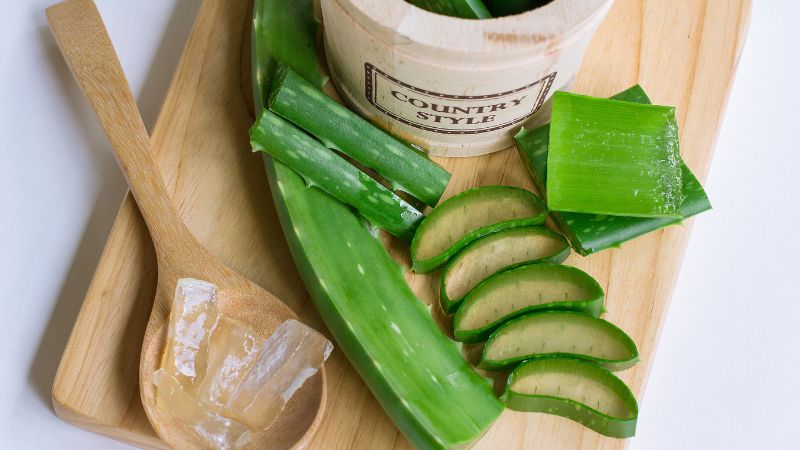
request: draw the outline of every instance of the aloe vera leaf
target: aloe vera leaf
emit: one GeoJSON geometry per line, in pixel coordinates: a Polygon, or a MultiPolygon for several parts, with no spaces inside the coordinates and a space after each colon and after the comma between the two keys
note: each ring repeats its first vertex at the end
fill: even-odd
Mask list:
{"type": "Polygon", "coordinates": [[[633,394],[626,384],[613,374],[604,368],[572,358],[550,358],[526,362],[514,369],[507,381],[507,387],[502,397],[510,409],[520,411],[548,413],[568,418],[606,436],[620,438],[631,437],[635,435],[638,412],[638,404],[633,394]]]}
{"type": "Polygon", "coordinates": [[[547,211],[543,201],[537,196],[529,191],[520,188],[507,186],[485,186],[465,191],[445,201],[428,214],[418,228],[411,245],[412,269],[418,273],[427,273],[442,267],[461,249],[478,238],[506,228],[543,224],[546,219],[547,211]]]}
{"type": "Polygon", "coordinates": [[[566,356],[582,359],[600,365],[611,371],[623,370],[632,366],[638,361],[638,350],[632,339],[623,331],[608,321],[583,313],[567,311],[545,311],[532,313],[508,322],[493,333],[485,345],[479,366],[491,370],[507,369],[525,360],[558,356],[566,356]]]}
{"type": "Polygon", "coordinates": [[[539,227],[520,227],[506,229],[483,237],[474,241],[457,254],[447,266],[440,279],[440,302],[443,310],[449,314],[454,313],[466,295],[481,282],[496,273],[526,264],[537,262],[548,262],[561,263],[569,256],[570,247],[563,237],[545,228],[539,227]]]}
{"type": "Polygon", "coordinates": [[[491,15],[494,17],[499,17],[518,14],[532,10],[550,2],[550,0],[482,0],[491,15]]]}
{"type": "Polygon", "coordinates": [[[481,0],[406,0],[410,3],[425,10],[439,14],[455,17],[470,19],[486,19],[492,17],[489,11],[481,0]]]}
{"type": "Polygon", "coordinates": [[[469,293],[457,311],[454,320],[454,335],[457,341],[472,343],[485,341],[492,332],[507,321],[534,311],[549,310],[569,310],[582,312],[599,318],[604,310],[604,291],[594,278],[577,268],[558,264],[540,263],[525,265],[493,275],[482,282],[469,293]]]}
{"type": "Polygon", "coordinates": [[[418,210],[334,152],[272,112],[264,110],[250,130],[251,144],[254,150],[266,152],[302,176],[308,184],[314,185],[344,203],[353,206],[374,225],[387,231],[395,236],[410,241],[423,215],[418,210]]]}
{"type": "Polygon", "coordinates": [[[327,146],[344,153],[391,182],[394,188],[407,192],[431,207],[437,204],[449,181],[451,175],[441,167],[416,150],[384,132],[323,93],[286,66],[279,68],[276,72],[268,102],[269,109],[315,136],[327,146]]]}
{"type": "MultiPolygon", "coordinates": [[[[351,209],[316,187],[308,188],[302,178],[288,167],[264,154],[264,162],[278,214],[295,262],[316,307],[339,346],[392,420],[415,448],[448,448],[469,445],[486,431],[502,412],[503,404],[497,399],[488,383],[471,369],[454,343],[444,336],[427,309],[415,296],[406,283],[401,269],[351,209]],[[407,357],[414,358],[415,364],[406,364],[407,357]]],[[[253,37],[256,42],[285,39],[283,35],[262,27],[253,37]]],[[[256,0],[256,10],[261,2],[272,2],[274,11],[282,12],[281,6],[298,0],[256,0]]],[[[253,73],[255,83],[258,65],[269,62],[256,58],[253,73]]],[[[266,104],[256,103],[257,111],[263,109],[266,104]]]]}
{"type": "MultiPolygon", "coordinates": [[[[658,229],[681,222],[681,219],[669,218],[643,218],[551,211],[551,214],[574,248],[581,255],[586,255],[612,247],[617,247],[624,242],[658,229]]],[[[520,131],[515,137],[519,154],[539,192],[545,194],[549,137],[549,124],[538,128],[520,131]]],[[[682,201],[679,212],[684,219],[711,209],[711,204],[702,186],[682,159],[680,163],[682,175],[682,201]]],[[[617,100],[649,104],[650,100],[638,84],[613,96],[617,100]]]]}
{"type": "Polygon", "coordinates": [[[551,210],[640,217],[680,217],[679,209],[682,199],[678,131],[673,107],[641,104],[560,92],[555,92],[553,99],[553,109],[551,122],[547,173],[548,206],[551,210]]]}

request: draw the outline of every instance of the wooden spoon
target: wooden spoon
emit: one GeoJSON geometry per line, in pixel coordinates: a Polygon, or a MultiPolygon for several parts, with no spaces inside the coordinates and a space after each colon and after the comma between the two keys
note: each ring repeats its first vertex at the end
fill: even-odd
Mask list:
{"type": "MultiPolygon", "coordinates": [[[[138,111],[137,106],[99,13],[91,0],[69,0],[47,8],[46,14],[55,38],[66,60],[95,113],[110,143],[150,232],[155,248],[158,265],[158,281],[154,304],[144,338],[139,371],[141,399],[150,422],[160,437],[173,448],[205,448],[209,444],[181,421],[162,413],[156,406],[152,374],[159,367],[166,336],[168,317],[178,279],[189,277],[208,281],[219,286],[219,306],[222,313],[246,324],[262,337],[268,336],[285,320],[297,317],[293,311],[276,297],[224,265],[199,244],[184,224],[176,211],[153,159],[150,140],[138,111]]],[[[297,391],[276,422],[268,429],[254,435],[249,447],[274,449],[304,446],[318,429],[325,408],[326,390],[324,369],[297,391]]]]}

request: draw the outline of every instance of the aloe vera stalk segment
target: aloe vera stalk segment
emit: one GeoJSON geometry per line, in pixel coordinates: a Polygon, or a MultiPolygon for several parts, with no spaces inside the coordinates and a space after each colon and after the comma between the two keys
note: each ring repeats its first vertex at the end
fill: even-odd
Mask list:
{"type": "Polygon", "coordinates": [[[547,211],[543,201],[536,195],[521,188],[506,186],[485,186],[468,190],[448,199],[429,213],[420,225],[411,244],[412,269],[418,273],[427,273],[442,267],[461,249],[476,239],[506,228],[543,224],[546,219],[547,211]]]}
{"type": "Polygon", "coordinates": [[[550,134],[547,175],[548,206],[550,210],[641,217],[680,217],[679,210],[682,199],[678,131],[673,107],[641,104],[560,92],[554,94],[550,134]]]}
{"type": "Polygon", "coordinates": [[[546,311],[533,313],[510,321],[498,329],[491,335],[484,348],[480,364],[484,368],[494,370],[505,369],[525,360],[558,356],[567,356],[582,359],[602,366],[611,371],[623,370],[632,366],[638,361],[638,349],[630,337],[624,331],[607,321],[584,313],[563,311],[546,311]]]}
{"type": "MultiPolygon", "coordinates": [[[[455,345],[444,336],[427,309],[416,297],[405,282],[402,271],[377,239],[372,236],[355,212],[318,188],[308,187],[299,175],[271,157],[264,155],[264,162],[280,220],[295,262],[316,307],[338,344],[389,416],[415,448],[449,448],[469,445],[486,431],[502,412],[503,404],[497,399],[488,383],[470,368],[455,345]],[[405,363],[406,355],[419,362],[411,365],[405,363]],[[376,316],[388,319],[376,321],[376,316]]],[[[261,42],[286,39],[285,35],[261,26],[254,35],[254,49],[261,42]]],[[[271,2],[272,11],[285,11],[289,3],[308,0],[256,0],[256,11],[260,3],[271,2]]],[[[258,65],[269,63],[260,55],[253,68],[254,83],[258,82],[258,65]]],[[[256,102],[256,108],[259,112],[265,105],[256,102]]]]}
{"type": "Polygon", "coordinates": [[[582,312],[599,318],[604,310],[604,293],[597,281],[582,270],[569,266],[547,263],[525,265],[501,272],[486,279],[468,294],[457,311],[454,320],[454,335],[457,341],[469,343],[485,341],[493,331],[509,320],[531,312],[543,310],[568,310],[582,312]]]}
{"type": "Polygon", "coordinates": [[[266,152],[302,176],[308,184],[316,186],[344,203],[354,207],[373,224],[402,239],[410,240],[423,215],[412,206],[351,164],[334,152],[272,112],[264,110],[250,131],[251,143],[254,150],[266,152]]]}
{"type": "Polygon", "coordinates": [[[537,227],[520,227],[502,230],[475,240],[455,256],[442,274],[440,284],[440,302],[443,310],[449,314],[455,312],[466,295],[482,281],[496,273],[522,265],[537,262],[563,262],[568,256],[570,252],[568,243],[559,235],[545,228],[537,227]]]}
{"type": "Polygon", "coordinates": [[[282,66],[275,73],[268,102],[269,109],[313,135],[330,148],[340,151],[366,167],[373,170],[393,184],[394,188],[408,193],[431,207],[437,204],[449,181],[451,175],[441,167],[416,150],[392,137],[323,93],[288,67],[282,66]]]}
{"type": "Polygon", "coordinates": [[[635,436],[638,413],[637,401],[628,386],[612,373],[596,365],[571,358],[549,358],[526,362],[517,367],[510,375],[502,398],[510,409],[521,411],[553,414],[573,420],[605,436],[623,438],[635,436]]]}
{"type": "MultiPolygon", "coordinates": [[[[605,249],[618,246],[624,242],[658,229],[682,222],[679,218],[643,218],[550,211],[553,218],[578,253],[584,256],[605,249]]],[[[538,128],[520,131],[515,137],[519,153],[535,185],[540,193],[544,193],[547,175],[547,162],[550,126],[546,125],[538,128]]],[[[702,186],[682,159],[680,165],[682,176],[682,201],[679,212],[684,219],[711,209],[711,205],[702,186]]],[[[617,100],[649,104],[650,100],[639,84],[611,97],[617,100]]]]}
{"type": "Polygon", "coordinates": [[[481,0],[406,0],[411,4],[431,12],[444,15],[469,19],[486,19],[492,17],[485,5],[481,0]]]}

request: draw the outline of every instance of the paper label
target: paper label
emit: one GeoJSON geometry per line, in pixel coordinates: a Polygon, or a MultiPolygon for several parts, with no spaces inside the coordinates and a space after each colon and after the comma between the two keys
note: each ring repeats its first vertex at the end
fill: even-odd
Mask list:
{"type": "Polygon", "coordinates": [[[544,101],[556,76],[556,71],[533,83],[497,94],[479,95],[450,95],[416,87],[392,77],[369,63],[365,63],[365,95],[369,102],[385,114],[403,123],[425,130],[445,134],[476,134],[489,132],[505,128],[525,120],[537,111],[544,101]]]}

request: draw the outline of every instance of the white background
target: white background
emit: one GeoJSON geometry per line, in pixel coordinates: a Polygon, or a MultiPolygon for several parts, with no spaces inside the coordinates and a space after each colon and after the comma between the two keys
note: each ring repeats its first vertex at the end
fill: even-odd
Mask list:
{"type": "MultiPolygon", "coordinates": [[[[795,440],[800,401],[800,272],[797,261],[800,245],[800,138],[798,76],[800,69],[800,4],[792,0],[755,0],[750,29],[706,186],[715,209],[696,220],[645,395],[640,400],[639,430],[631,449],[779,449],[800,448],[795,440]]],[[[0,299],[5,317],[0,333],[0,448],[49,449],[111,449],[128,447],[62,423],[52,412],[48,393],[63,349],[126,187],[96,124],[49,35],[43,9],[52,0],[4,1],[0,22],[0,299]]],[[[97,0],[147,124],[152,125],[201,0],[151,0],[123,1],[97,0]]]]}

